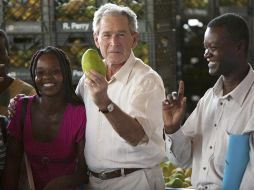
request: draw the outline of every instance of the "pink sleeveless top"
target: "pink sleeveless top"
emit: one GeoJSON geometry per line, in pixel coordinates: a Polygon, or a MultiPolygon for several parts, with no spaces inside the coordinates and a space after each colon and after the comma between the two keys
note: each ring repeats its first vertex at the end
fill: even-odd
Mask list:
{"type": "MultiPolygon", "coordinates": [[[[23,138],[24,142],[24,149],[31,164],[32,171],[36,189],[40,190],[50,181],[58,176],[69,175],[73,173],[75,169],[76,165],[76,161],[77,155],[76,147],[80,140],[84,139],[85,132],[86,118],[85,108],[84,105],[80,105],[76,106],[69,104],[66,107],[56,138],[49,142],[43,142],[33,139],[31,124],[31,103],[35,96],[29,98],[25,120],[25,125],[22,133],[21,128],[20,122],[21,106],[21,101],[18,101],[17,106],[17,110],[16,114],[9,124],[8,129],[11,135],[22,141],[23,138]]],[[[78,188],[71,188],[74,189],[80,189],[78,188]]]]}

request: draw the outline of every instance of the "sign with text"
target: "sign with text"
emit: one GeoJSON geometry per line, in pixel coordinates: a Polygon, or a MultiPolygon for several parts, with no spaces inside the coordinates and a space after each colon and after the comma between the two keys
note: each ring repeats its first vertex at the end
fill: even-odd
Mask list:
{"type": "Polygon", "coordinates": [[[25,33],[41,33],[42,31],[41,23],[39,22],[13,22],[15,23],[7,24],[5,28],[5,29],[7,33],[18,33],[16,34],[25,33]]]}
{"type": "Polygon", "coordinates": [[[62,32],[85,32],[92,31],[92,25],[91,23],[77,22],[58,22],[57,25],[57,31],[62,32]]]}

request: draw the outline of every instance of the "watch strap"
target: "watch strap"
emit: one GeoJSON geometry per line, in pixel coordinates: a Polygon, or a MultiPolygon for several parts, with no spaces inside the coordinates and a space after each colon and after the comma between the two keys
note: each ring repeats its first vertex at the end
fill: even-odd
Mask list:
{"type": "Polygon", "coordinates": [[[107,105],[106,109],[99,109],[99,111],[105,114],[106,113],[112,112],[114,109],[114,105],[111,101],[111,103],[107,105]]]}
{"type": "Polygon", "coordinates": [[[107,109],[99,109],[100,112],[105,113],[109,113],[109,110],[107,109]]]}

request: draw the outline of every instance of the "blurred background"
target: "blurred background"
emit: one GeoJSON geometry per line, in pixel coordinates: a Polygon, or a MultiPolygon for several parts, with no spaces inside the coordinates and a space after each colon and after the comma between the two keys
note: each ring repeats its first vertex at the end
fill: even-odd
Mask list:
{"type": "Polygon", "coordinates": [[[233,12],[242,15],[247,21],[249,25],[251,35],[249,61],[254,64],[253,44],[254,26],[254,0],[0,0],[0,27],[7,32],[11,45],[11,56],[10,75],[26,81],[30,83],[29,66],[31,57],[35,51],[47,45],[53,45],[61,48],[66,51],[71,60],[73,72],[73,82],[75,87],[82,74],[80,62],[82,54],[89,48],[94,47],[92,35],[92,27],[91,23],[95,10],[102,4],[110,2],[122,5],[127,5],[136,12],[139,22],[140,41],[138,46],[134,50],[135,54],[139,57],[147,64],[154,68],[162,77],[166,88],[167,93],[176,89],[179,79],[184,80],[186,88],[186,95],[188,99],[189,111],[193,109],[199,99],[209,87],[213,85],[216,79],[208,75],[207,64],[203,57],[204,50],[203,45],[203,35],[208,21],[214,17],[227,12],[233,12]]]}

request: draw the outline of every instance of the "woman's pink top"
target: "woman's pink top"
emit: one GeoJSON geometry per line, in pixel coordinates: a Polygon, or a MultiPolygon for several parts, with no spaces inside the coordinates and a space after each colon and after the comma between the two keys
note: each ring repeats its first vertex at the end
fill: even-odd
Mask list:
{"type": "MultiPolygon", "coordinates": [[[[69,104],[66,107],[56,138],[49,142],[44,142],[38,141],[33,138],[31,124],[31,103],[35,96],[29,98],[26,114],[25,121],[25,125],[22,133],[20,119],[22,101],[18,100],[16,114],[10,123],[8,128],[11,135],[24,142],[24,149],[31,164],[32,171],[36,189],[40,190],[50,181],[58,176],[69,175],[73,173],[75,169],[76,165],[77,155],[77,144],[83,139],[85,135],[86,117],[85,109],[84,105],[80,105],[76,106],[69,104]]],[[[77,187],[72,189],[78,189],[77,187]]]]}

